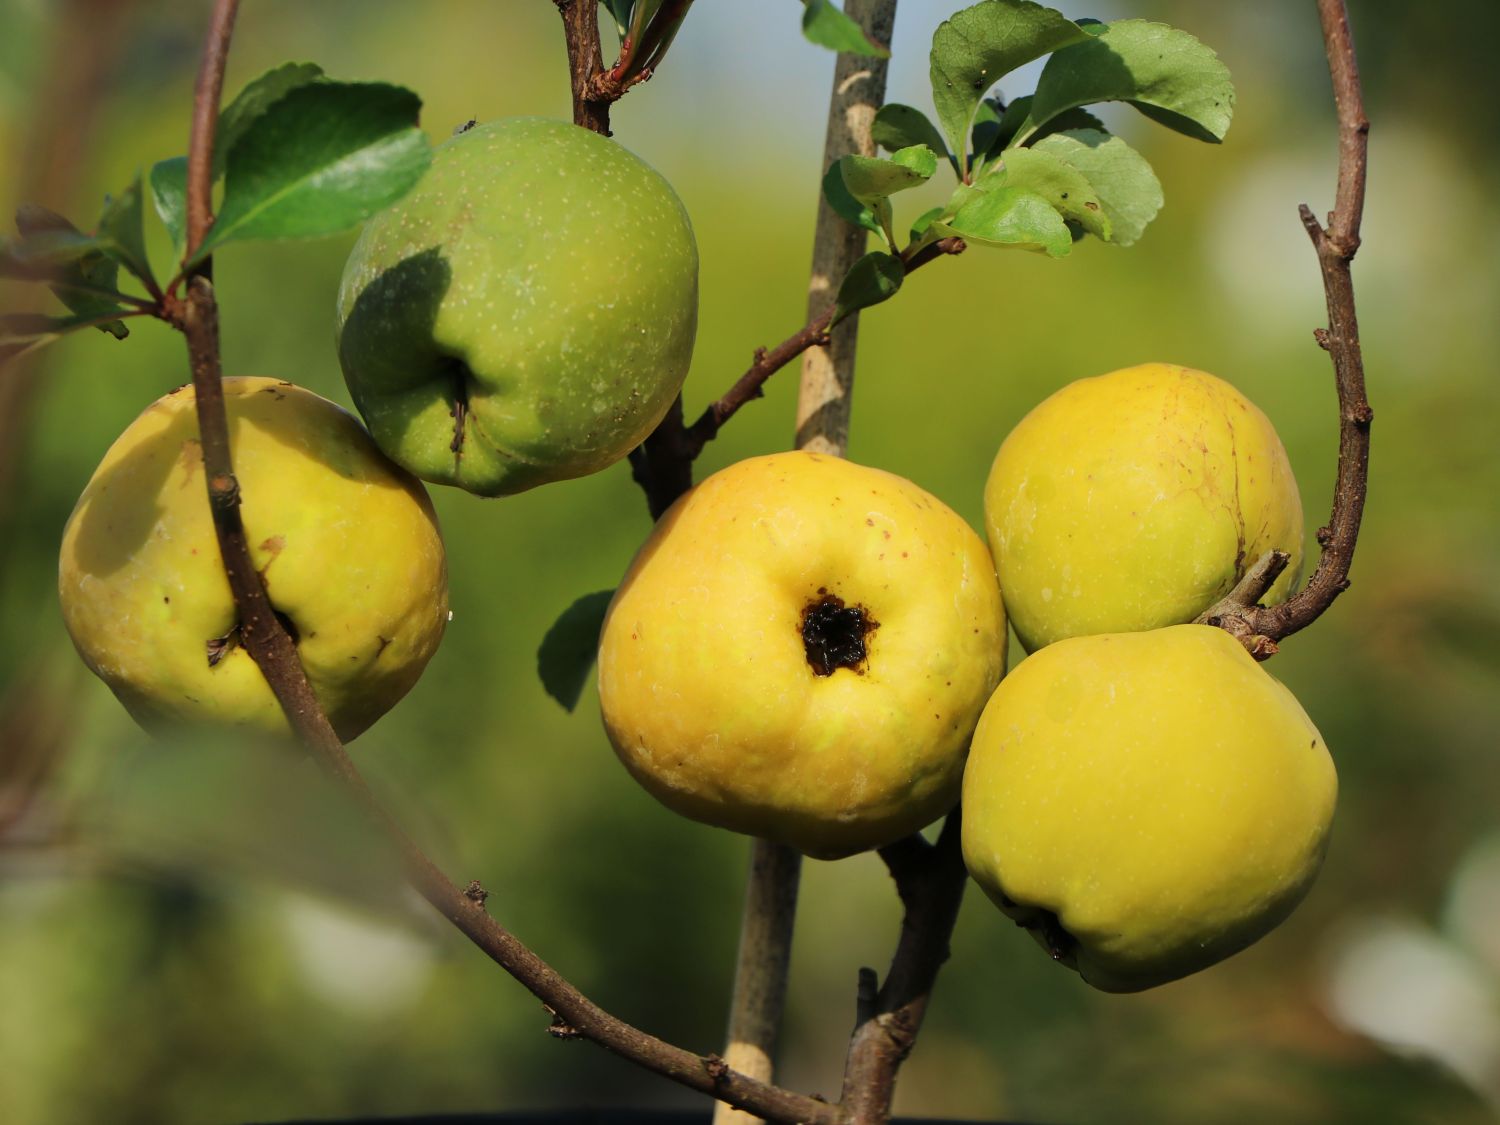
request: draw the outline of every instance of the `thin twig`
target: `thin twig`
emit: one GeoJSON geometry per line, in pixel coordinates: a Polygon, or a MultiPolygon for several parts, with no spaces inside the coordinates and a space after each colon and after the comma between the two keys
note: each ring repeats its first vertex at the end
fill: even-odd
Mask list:
{"type": "Polygon", "coordinates": [[[1347,586],[1366,497],[1370,431],[1373,413],[1367,400],[1350,265],[1358,249],[1365,191],[1369,123],[1364,112],[1357,64],[1344,0],[1317,0],[1339,121],[1339,164],[1335,207],[1325,229],[1305,204],[1298,211],[1319,258],[1330,327],[1314,331],[1319,344],[1329,352],[1334,370],[1340,417],[1338,466],[1330,522],[1317,533],[1321,551],[1317,566],[1307,585],[1281,605],[1262,607],[1252,603],[1224,614],[1222,623],[1253,651],[1311,625],[1347,586]]]}
{"type": "MultiPolygon", "coordinates": [[[[690,426],[683,427],[680,399],[644,445],[630,454],[634,477],[645,493],[653,519],[658,518],[691,484],[691,464],[733,415],[746,404],[763,396],[769,378],[809,349],[827,344],[834,309],[830,306],[819,311],[807,324],[773,347],[756,349],[750,366],[720,398],[709,404],[690,426]]],[[[906,276],[939,257],[963,254],[968,245],[958,237],[947,237],[928,245],[905,261],[906,276]]]]}

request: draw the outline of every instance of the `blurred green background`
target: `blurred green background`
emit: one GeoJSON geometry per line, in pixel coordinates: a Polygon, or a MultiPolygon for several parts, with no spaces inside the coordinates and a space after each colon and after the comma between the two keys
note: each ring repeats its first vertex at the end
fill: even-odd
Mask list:
{"type": "MultiPolygon", "coordinates": [[[[971,891],[921,1042],[902,1074],[900,1113],[1046,1122],[1486,1122],[1500,1099],[1500,629],[1497,423],[1500,387],[1495,149],[1478,141],[1500,85],[1481,30],[1489,0],[1351,0],[1373,131],[1365,247],[1354,267],[1375,423],[1370,499],[1351,592],[1271,664],[1321,727],[1341,769],[1341,806],[1325,873],[1295,917],[1249,951],[1191,979],[1131,998],[1094,994],[971,891]]],[[[589,1045],[553,1042],[539,1004],[387,878],[375,848],[310,767],[264,746],[153,744],[76,661],[54,602],[56,545],[73,502],[107,445],[148,402],[187,378],[183,343],[163,326],[136,320],[128,342],[81,334],[0,378],[0,1121],[188,1123],[586,1105],[693,1106],[704,1102],[589,1045]]],[[[1310,332],[1324,317],[1315,264],[1295,206],[1331,207],[1336,162],[1331,101],[1312,2],[1210,6],[1183,0],[1102,1],[1068,15],[1153,17],[1189,29],[1220,51],[1239,87],[1238,117],[1223,147],[1202,146],[1119,111],[1105,116],[1156,165],[1167,207],[1133,250],[1082,242],[1066,261],[979,249],[924,270],[896,300],[864,315],[851,456],[914,478],[978,526],[982,482],[999,440],[1029,407],[1066,381],[1154,358],[1202,367],[1234,381],[1275,420],[1300,479],[1311,532],[1328,512],[1336,434],[1330,371],[1310,332]]],[[[420,685],[352,749],[370,779],[454,878],[485,883],[493,913],[608,1009],[696,1051],[720,1046],[748,843],[668,815],[630,782],[603,740],[592,690],[571,716],[544,695],[532,665],[548,624],[578,594],[613,587],[649,523],[624,466],[499,502],[435,492],[449,545],[454,623],[420,685]]],[[[702,2],[659,75],[615,107],[616,136],[669,176],[694,216],[703,262],[701,330],[686,403],[693,413],[742,371],[752,352],[801,326],[831,55],[799,38],[796,6],[702,2]]],[[[192,79],[208,5],[157,0],[0,0],[0,204],[40,201],[90,225],[103,193],[186,145],[192,79]]],[[[284,59],[315,59],[334,77],[397,80],[420,92],[435,140],[470,118],[569,113],[562,37],[549,1],[255,0],[242,10],[227,92],[284,59]]],[[[900,918],[883,866],[870,855],[806,867],[781,1077],[797,1089],[836,1094],[859,965],[886,965],[900,918]]],[[[333,294],[352,236],[318,243],[233,247],[216,261],[227,371],[285,377],[347,404],[332,345],[333,294]]],[[[707,449],[700,471],[790,444],[796,375],[788,370],[707,449]]],[[[901,0],[889,97],[928,108],[926,44],[956,0],[901,0]]]]}

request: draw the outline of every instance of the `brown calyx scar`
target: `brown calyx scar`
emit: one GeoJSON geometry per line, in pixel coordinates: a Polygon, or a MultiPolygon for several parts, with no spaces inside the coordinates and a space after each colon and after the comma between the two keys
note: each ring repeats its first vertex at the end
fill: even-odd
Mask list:
{"type": "Polygon", "coordinates": [[[864,672],[868,654],[867,639],[879,625],[863,606],[847,605],[841,598],[824,588],[818,588],[818,598],[804,606],[800,629],[807,661],[815,674],[824,677],[832,675],[838,668],[848,668],[860,675],[864,672]]]}

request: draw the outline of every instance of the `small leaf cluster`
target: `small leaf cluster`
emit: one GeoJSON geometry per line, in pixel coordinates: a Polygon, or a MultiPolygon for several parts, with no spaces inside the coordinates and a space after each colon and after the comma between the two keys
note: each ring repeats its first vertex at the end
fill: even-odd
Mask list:
{"type": "Polygon", "coordinates": [[[95,327],[121,339],[127,335],[124,318],[147,315],[170,319],[173,296],[184,275],[220,246],[234,241],[322,237],[349,229],[406,193],[430,164],[430,143],[417,125],[421,100],[407,88],[380,83],[347,83],[328,80],[314,63],[289,63],[267,72],[250,83],[218,116],[211,175],[221,185],[214,222],[190,256],[185,257],[187,158],[177,157],[155,163],[147,175],[137,174],[123,192],[106,200],[94,234],[85,234],[65,217],[35,205],[22,206],[16,216],[18,236],[0,246],[0,277],[45,283],[70,311],[68,316],[17,314],[0,318],[0,363],[78,328],[95,327]],[[171,238],[178,267],[165,287],[158,283],[147,255],[143,199],[146,192],[171,238]],[[137,279],[146,296],[124,292],[120,286],[120,269],[137,279]]]}
{"type": "Polygon", "coordinates": [[[873,139],[890,157],[845,156],[831,166],[822,183],[826,200],[841,217],[876,234],[886,246],[858,261],[840,287],[834,321],[895,295],[915,254],[946,237],[986,246],[1026,249],[1062,258],[1087,234],[1123,246],[1135,243],[1163,204],[1162,187],[1146,159],[1084,107],[1123,101],[1162,125],[1200,141],[1220,142],[1229,127],[1235,96],[1227,69],[1211,49],[1186,32],[1146,20],[1075,21],[1030,0],[983,0],[943,21],[934,34],[930,58],[932,97],[938,125],[915,107],[894,103],[884,106],[873,121],[873,139]],[[899,249],[890,197],[927,181],[945,159],[958,183],[947,202],[921,215],[910,227],[909,242],[899,249]],[[1019,66],[1048,57],[1034,92],[1005,101],[991,90],[1019,66]]]}

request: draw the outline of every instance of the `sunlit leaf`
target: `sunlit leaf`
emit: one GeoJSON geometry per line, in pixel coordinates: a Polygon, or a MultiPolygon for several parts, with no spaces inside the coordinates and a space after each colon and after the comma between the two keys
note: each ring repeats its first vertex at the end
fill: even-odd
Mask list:
{"type": "Polygon", "coordinates": [[[1084,174],[1092,185],[1112,225],[1112,243],[1123,246],[1133,245],[1160,209],[1164,200],[1161,185],[1146,159],[1123,141],[1100,130],[1086,129],[1061,132],[1045,137],[1034,145],[1035,151],[1048,153],[1068,163],[1084,174]]]}
{"type": "Polygon", "coordinates": [[[273,104],[294,89],[322,78],[323,70],[317,64],[289,62],[265,72],[246,85],[235,98],[221,113],[216,127],[212,173],[215,181],[224,175],[228,154],[251,124],[273,104]]]}
{"type": "Polygon", "coordinates": [[[930,58],[930,73],[934,104],[940,123],[954,153],[966,153],[973,120],[984,96],[1001,78],[1018,67],[1068,45],[1089,41],[1089,35],[1059,12],[1025,0],[984,0],[941,23],[934,34],[930,58]]]}
{"type": "Polygon", "coordinates": [[[321,237],[348,229],[399,198],[415,184],[431,161],[430,144],[416,124],[421,100],[408,89],[384,84],[331,83],[319,81],[295,88],[253,120],[228,154],[224,196],[216,220],[194,260],[231,240],[321,237]]]}
{"type": "Polygon", "coordinates": [[[944,225],[946,229],[972,242],[989,245],[1042,251],[1053,257],[1065,256],[1071,250],[1072,236],[1062,215],[1043,197],[1022,188],[1001,186],[992,190],[971,190],[953,217],[944,225]]]}
{"type": "Polygon", "coordinates": [[[1074,107],[1110,101],[1128,102],[1159,123],[1202,141],[1221,141],[1231,122],[1235,96],[1228,70],[1214,52],[1191,35],[1165,25],[1141,20],[1122,20],[1107,24],[1085,42],[1057,52],[1048,62],[1040,77],[1020,143],[1024,143],[1028,135],[1061,113],[1074,107]]]}

